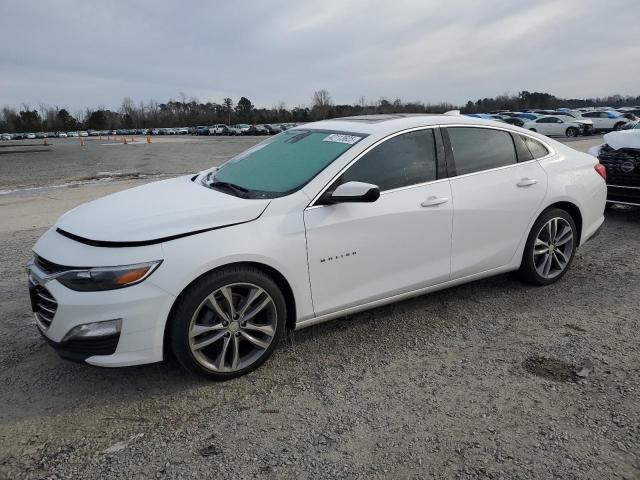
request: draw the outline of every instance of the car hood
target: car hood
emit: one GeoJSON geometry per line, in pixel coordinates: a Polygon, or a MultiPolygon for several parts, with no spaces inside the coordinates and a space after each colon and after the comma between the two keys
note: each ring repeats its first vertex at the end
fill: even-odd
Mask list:
{"type": "Polygon", "coordinates": [[[193,182],[190,177],[178,177],[141,186],[113,194],[82,205],[66,213],[58,220],[57,227],[60,232],[77,240],[98,244],[147,244],[160,242],[187,235],[252,221],[259,217],[271,200],[259,199],[242,199],[201,185],[199,181],[193,182]]]}
{"type": "Polygon", "coordinates": [[[565,121],[569,122],[582,124],[589,125],[593,125],[593,121],[589,119],[583,118],[576,118],[572,119],[568,119],[565,121]]]}
{"type": "Polygon", "coordinates": [[[616,150],[624,148],[640,149],[640,130],[622,130],[624,131],[611,132],[604,135],[605,142],[612,148],[616,150]]]}

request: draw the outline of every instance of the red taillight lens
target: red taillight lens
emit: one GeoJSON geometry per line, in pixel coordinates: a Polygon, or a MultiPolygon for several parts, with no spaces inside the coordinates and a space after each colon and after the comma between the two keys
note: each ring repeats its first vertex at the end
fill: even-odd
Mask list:
{"type": "Polygon", "coordinates": [[[605,181],[606,183],[607,178],[607,174],[606,169],[602,164],[598,163],[594,167],[596,171],[605,181]]]}

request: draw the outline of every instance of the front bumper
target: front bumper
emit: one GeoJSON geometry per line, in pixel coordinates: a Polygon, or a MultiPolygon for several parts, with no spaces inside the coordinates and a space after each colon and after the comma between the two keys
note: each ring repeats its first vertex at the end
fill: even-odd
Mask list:
{"type": "Polygon", "coordinates": [[[56,342],[47,337],[38,325],[38,330],[49,345],[53,347],[60,357],[71,361],[84,363],[89,358],[100,356],[108,356],[112,355],[116,352],[120,337],[120,333],[97,338],[85,339],[76,339],[60,342],[56,342]]]}
{"type": "Polygon", "coordinates": [[[607,203],[640,206],[640,186],[629,186],[611,185],[607,185],[608,189],[607,198],[607,203]]]}
{"type": "Polygon", "coordinates": [[[163,340],[165,323],[175,297],[155,285],[148,279],[136,285],[122,289],[97,292],[79,292],[71,290],[54,279],[50,279],[37,265],[29,265],[30,296],[38,330],[48,342],[63,358],[98,366],[113,367],[136,365],[161,361],[163,357],[163,340]],[[64,341],[65,337],[75,326],[104,321],[122,319],[121,331],[117,334],[89,339],[79,338],[64,341]],[[38,293],[42,294],[49,299],[43,302],[38,293]]]}

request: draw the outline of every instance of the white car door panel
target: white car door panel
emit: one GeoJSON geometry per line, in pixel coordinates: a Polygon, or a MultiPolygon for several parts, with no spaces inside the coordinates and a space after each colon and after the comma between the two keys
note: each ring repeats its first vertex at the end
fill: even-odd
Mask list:
{"type": "Polygon", "coordinates": [[[308,208],[304,213],[310,278],[315,314],[320,315],[447,281],[450,275],[450,262],[452,207],[451,189],[447,178],[438,179],[438,165],[444,168],[444,148],[439,131],[422,128],[407,132],[402,132],[379,143],[346,169],[327,190],[332,193],[339,185],[354,181],[376,185],[382,190],[380,197],[373,203],[340,203],[308,208]]]}
{"type": "MultiPolygon", "coordinates": [[[[507,132],[498,129],[453,127],[446,130],[456,174],[450,181],[454,207],[451,258],[451,278],[456,279],[505,266],[511,261],[534,215],[546,195],[547,175],[535,159],[519,163],[513,136],[507,132]]],[[[522,136],[517,136],[519,145],[522,136]]]]}
{"type": "Polygon", "coordinates": [[[450,179],[455,211],[453,220],[452,249],[452,280],[503,266],[510,262],[534,215],[545,196],[547,181],[546,173],[536,160],[524,163],[450,179]]]}
{"type": "Polygon", "coordinates": [[[308,261],[314,308],[317,316],[363,303],[447,281],[450,275],[450,258],[452,211],[451,191],[449,181],[445,179],[429,184],[385,192],[374,203],[347,203],[311,208],[305,210],[304,217],[307,234],[308,261]]]}

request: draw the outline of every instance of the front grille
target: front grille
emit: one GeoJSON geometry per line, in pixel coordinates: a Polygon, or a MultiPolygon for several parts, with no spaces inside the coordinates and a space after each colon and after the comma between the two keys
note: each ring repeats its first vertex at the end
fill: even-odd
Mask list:
{"type": "Polygon", "coordinates": [[[607,184],[614,185],[640,187],[640,150],[625,149],[615,150],[606,145],[601,149],[598,158],[601,164],[605,166],[607,173],[607,184]]]}
{"type": "Polygon", "coordinates": [[[53,321],[58,306],[57,302],[51,293],[44,287],[33,282],[30,277],[29,282],[29,290],[32,309],[41,328],[48,329],[53,321]]]}

